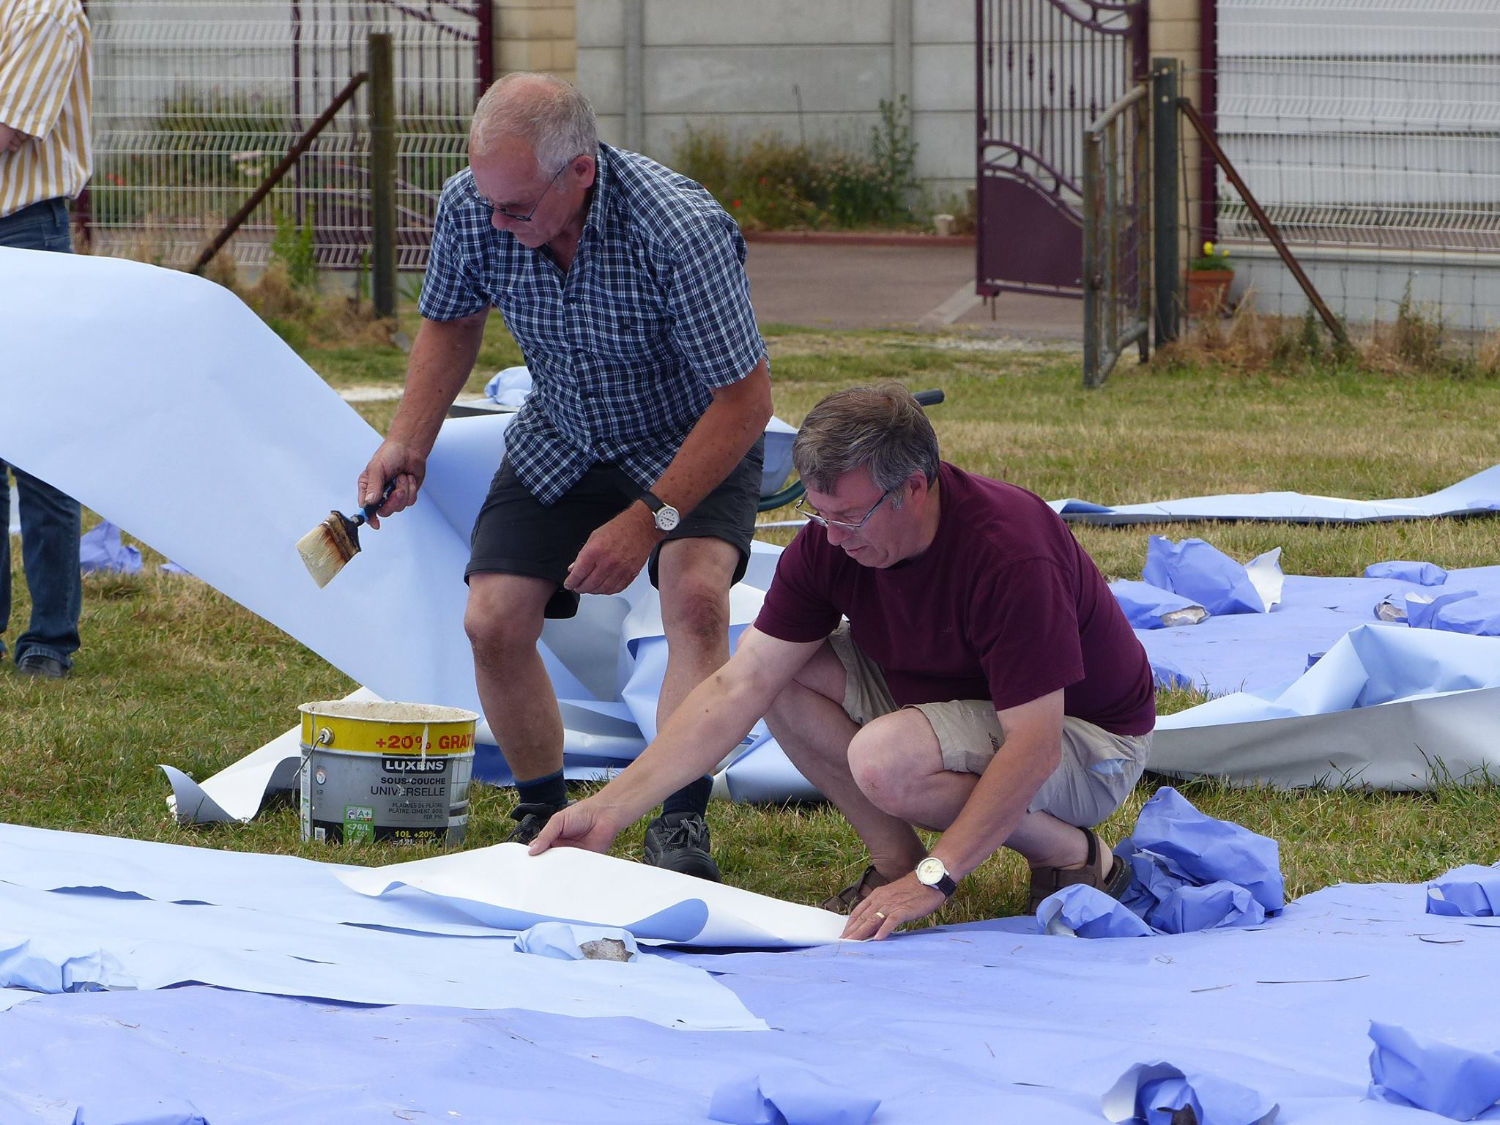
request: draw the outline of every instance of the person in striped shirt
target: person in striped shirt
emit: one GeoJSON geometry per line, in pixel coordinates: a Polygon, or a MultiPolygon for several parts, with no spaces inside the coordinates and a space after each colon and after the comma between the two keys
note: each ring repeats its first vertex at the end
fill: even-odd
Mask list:
{"type": "MultiPolygon", "coordinates": [[[[0,4],[0,247],[72,252],[67,201],[78,196],[90,176],[90,31],[80,0],[3,0],[0,4]]],[[[67,677],[80,642],[79,625],[82,596],[79,562],[80,513],[77,501],[16,466],[9,466],[18,496],[25,572],[33,603],[29,627],[15,642],[15,668],[24,674],[49,678],[67,677]]],[[[11,607],[10,551],[0,552],[0,635],[8,627],[11,607]]],[[[0,520],[9,527],[10,495],[5,461],[0,461],[0,520]]],[[[0,636],[0,657],[6,650],[0,636]]]]}

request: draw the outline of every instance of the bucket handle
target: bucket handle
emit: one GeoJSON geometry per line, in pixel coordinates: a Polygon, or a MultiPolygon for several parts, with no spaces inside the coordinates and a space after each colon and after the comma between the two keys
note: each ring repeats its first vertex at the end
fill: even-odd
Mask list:
{"type": "Polygon", "coordinates": [[[332,729],[326,726],[318,729],[316,744],[320,746],[327,746],[332,743],[334,736],[332,729]]]}

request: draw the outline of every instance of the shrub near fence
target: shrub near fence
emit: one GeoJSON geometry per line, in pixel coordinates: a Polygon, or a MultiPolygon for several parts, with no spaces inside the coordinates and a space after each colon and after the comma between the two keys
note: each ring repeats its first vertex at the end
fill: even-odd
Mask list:
{"type": "Polygon", "coordinates": [[[674,168],[702,183],[745,229],[908,227],[923,223],[914,177],[916,146],[911,136],[909,107],[905,99],[880,102],[881,124],[872,130],[867,152],[855,153],[828,143],[793,144],[773,134],[744,142],[736,142],[719,132],[689,129],[672,156],[674,168]]]}

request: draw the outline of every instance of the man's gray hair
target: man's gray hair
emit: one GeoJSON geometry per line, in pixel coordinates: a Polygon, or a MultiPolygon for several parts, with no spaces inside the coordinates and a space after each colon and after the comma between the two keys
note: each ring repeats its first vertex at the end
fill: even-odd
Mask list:
{"type": "Polygon", "coordinates": [[[513,72],[496,81],[480,99],[471,122],[469,144],[470,154],[483,156],[504,136],[515,136],[526,142],[535,155],[541,172],[549,176],[578,154],[595,157],[598,145],[597,120],[590,102],[576,87],[551,75],[528,72],[513,72]]]}
{"type": "Polygon", "coordinates": [[[838,391],[822,399],[806,416],[793,443],[793,463],[803,483],[821,492],[831,492],[844,473],[866,466],[875,485],[885,492],[898,488],[913,472],[921,472],[930,484],[937,479],[939,456],[937,437],[923,408],[903,385],[893,382],[838,391]]]}

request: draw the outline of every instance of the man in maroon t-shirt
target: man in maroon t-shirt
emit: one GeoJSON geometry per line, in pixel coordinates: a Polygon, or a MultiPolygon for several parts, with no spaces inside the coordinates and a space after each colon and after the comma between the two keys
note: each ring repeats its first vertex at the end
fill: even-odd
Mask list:
{"type": "Polygon", "coordinates": [[[939,460],[936,437],[920,405],[900,385],[835,392],[810,412],[795,441],[794,462],[805,486],[809,522],[783,554],[763,607],[730,662],[696,689],[640,757],[600,793],[556,815],[530,850],[561,844],[605,850],[618,833],[696,769],[712,768],[763,714],[788,757],[851,821],[873,859],[862,878],[823,905],[850,911],[845,937],[879,937],[940,907],[963,877],[1004,845],[1024,855],[1031,869],[1031,908],[1057,888],[1081,882],[1119,896],[1130,876],[1091,828],[1117,809],[1144,768],[1155,718],[1149,661],[1101,575],[1064,524],[1037,496],[1012,485],[972,475],[939,460]],[[942,832],[929,854],[913,825],[942,832]]]}

